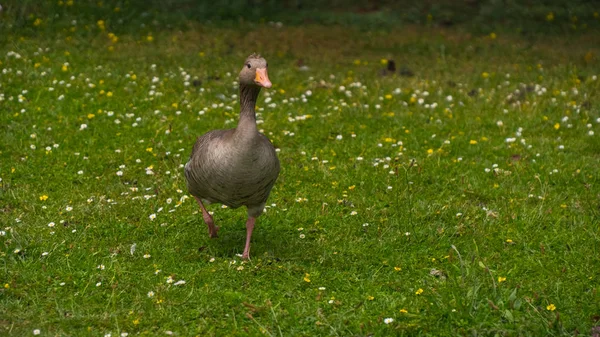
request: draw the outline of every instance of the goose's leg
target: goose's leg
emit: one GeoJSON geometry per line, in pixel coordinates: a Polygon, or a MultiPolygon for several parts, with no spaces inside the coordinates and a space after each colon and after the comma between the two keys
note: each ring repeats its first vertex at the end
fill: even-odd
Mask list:
{"type": "Polygon", "coordinates": [[[209,231],[209,237],[214,238],[218,237],[217,233],[219,229],[219,227],[215,226],[212,217],[205,208],[200,198],[194,196],[194,197],[198,203],[202,211],[203,218],[208,227],[209,231]]]}
{"type": "Polygon", "coordinates": [[[249,259],[249,255],[251,238],[255,223],[256,218],[251,216],[249,216],[247,221],[246,224],[247,232],[245,248],[242,257],[244,259],[249,259]]]}

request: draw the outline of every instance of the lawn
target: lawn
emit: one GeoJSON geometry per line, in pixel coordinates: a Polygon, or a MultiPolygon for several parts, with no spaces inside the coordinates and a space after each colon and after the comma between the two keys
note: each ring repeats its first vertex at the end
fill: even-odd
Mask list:
{"type": "MultiPolygon", "coordinates": [[[[374,28],[316,23],[297,25],[244,21],[230,25],[190,22],[167,25],[141,17],[133,24],[126,8],[101,13],[78,12],[65,3],[52,5],[61,21],[38,13],[23,17],[22,28],[4,26],[0,57],[0,334],[11,336],[132,336],[137,335],[216,336],[413,335],[588,336],[600,328],[600,68],[600,34],[585,27],[597,24],[595,16],[570,21],[559,34],[522,34],[508,28],[485,32],[427,24],[374,28]],[[187,192],[183,169],[196,137],[212,129],[235,127],[239,111],[237,77],[246,56],[259,51],[268,61],[272,89],[262,89],[257,106],[259,128],[276,146],[282,171],[252,237],[252,260],[241,260],[245,237],[246,210],[209,206],[220,229],[219,238],[210,239],[197,204],[187,192]],[[384,71],[390,58],[398,68],[393,74],[384,71]]],[[[553,16],[543,13],[540,25],[558,25],[553,16]]]]}

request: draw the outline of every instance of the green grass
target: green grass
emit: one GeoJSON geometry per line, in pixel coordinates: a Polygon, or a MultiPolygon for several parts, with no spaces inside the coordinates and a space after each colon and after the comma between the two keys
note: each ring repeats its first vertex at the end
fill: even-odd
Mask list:
{"type": "MultiPolygon", "coordinates": [[[[454,27],[484,34],[500,30],[509,30],[527,36],[540,34],[544,35],[565,34],[594,31],[600,29],[600,8],[593,2],[586,0],[572,0],[567,2],[560,0],[529,1],[507,0],[502,1],[494,0],[461,1],[449,0],[380,0],[376,1],[352,0],[217,0],[209,1],[179,0],[4,0],[2,4],[4,11],[0,13],[0,29],[19,34],[34,34],[40,30],[50,34],[70,30],[73,18],[80,23],[93,24],[98,20],[106,20],[116,34],[133,33],[142,30],[184,28],[191,22],[235,26],[242,22],[249,23],[283,22],[287,25],[299,25],[314,24],[350,26],[364,31],[413,24],[437,27],[454,27]],[[38,19],[42,20],[38,26],[31,26],[38,19]]],[[[1,43],[10,34],[3,34],[0,38],[1,43]]]]}
{"type": "Polygon", "coordinates": [[[11,33],[0,48],[0,287],[0,335],[25,336],[40,328],[42,336],[164,335],[168,330],[179,336],[202,335],[420,335],[443,336],[468,335],[589,335],[599,319],[600,154],[599,34],[575,33],[565,37],[534,38],[498,33],[497,38],[425,27],[362,31],[357,28],[314,25],[278,28],[267,24],[241,24],[231,28],[192,24],[184,31],[154,28],[132,28],[111,42],[109,18],[103,31],[94,20],[81,18],[73,32],[29,23],[34,34],[11,33]],[[258,104],[262,129],[279,150],[282,172],[268,202],[273,204],[258,221],[252,242],[252,261],[240,261],[245,237],[245,211],[211,206],[221,237],[211,240],[194,201],[186,196],[183,168],[196,137],[209,130],[236,126],[238,107],[234,82],[245,57],[256,50],[268,59],[273,88],[262,92],[258,104]],[[379,76],[385,57],[413,70],[415,77],[379,76]],[[296,60],[302,59],[309,69],[300,72],[296,60]]]}

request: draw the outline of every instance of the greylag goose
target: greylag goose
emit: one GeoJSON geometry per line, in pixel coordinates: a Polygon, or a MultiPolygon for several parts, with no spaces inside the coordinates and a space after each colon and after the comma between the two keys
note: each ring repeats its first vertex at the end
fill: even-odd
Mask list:
{"type": "Polygon", "coordinates": [[[266,60],[258,55],[252,54],[247,58],[239,75],[240,115],[237,127],[233,129],[210,131],[197,139],[188,162],[185,166],[185,174],[189,191],[196,199],[202,211],[203,218],[208,227],[210,238],[216,237],[219,227],[215,226],[212,216],[208,212],[203,204],[220,203],[232,208],[246,206],[248,215],[246,226],[246,242],[242,258],[249,259],[250,243],[256,219],[262,214],[267,199],[280,171],[280,164],[273,146],[267,137],[258,132],[255,113],[256,101],[262,86],[269,89],[272,85],[268,77],[266,60]]]}

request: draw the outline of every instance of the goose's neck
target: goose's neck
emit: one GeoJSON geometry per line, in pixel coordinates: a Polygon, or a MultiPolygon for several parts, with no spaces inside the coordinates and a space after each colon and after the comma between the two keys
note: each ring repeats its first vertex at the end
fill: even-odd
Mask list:
{"type": "Polygon", "coordinates": [[[258,86],[240,84],[240,118],[238,124],[238,131],[256,131],[256,120],[255,107],[258,95],[260,91],[260,87],[258,86]]]}

